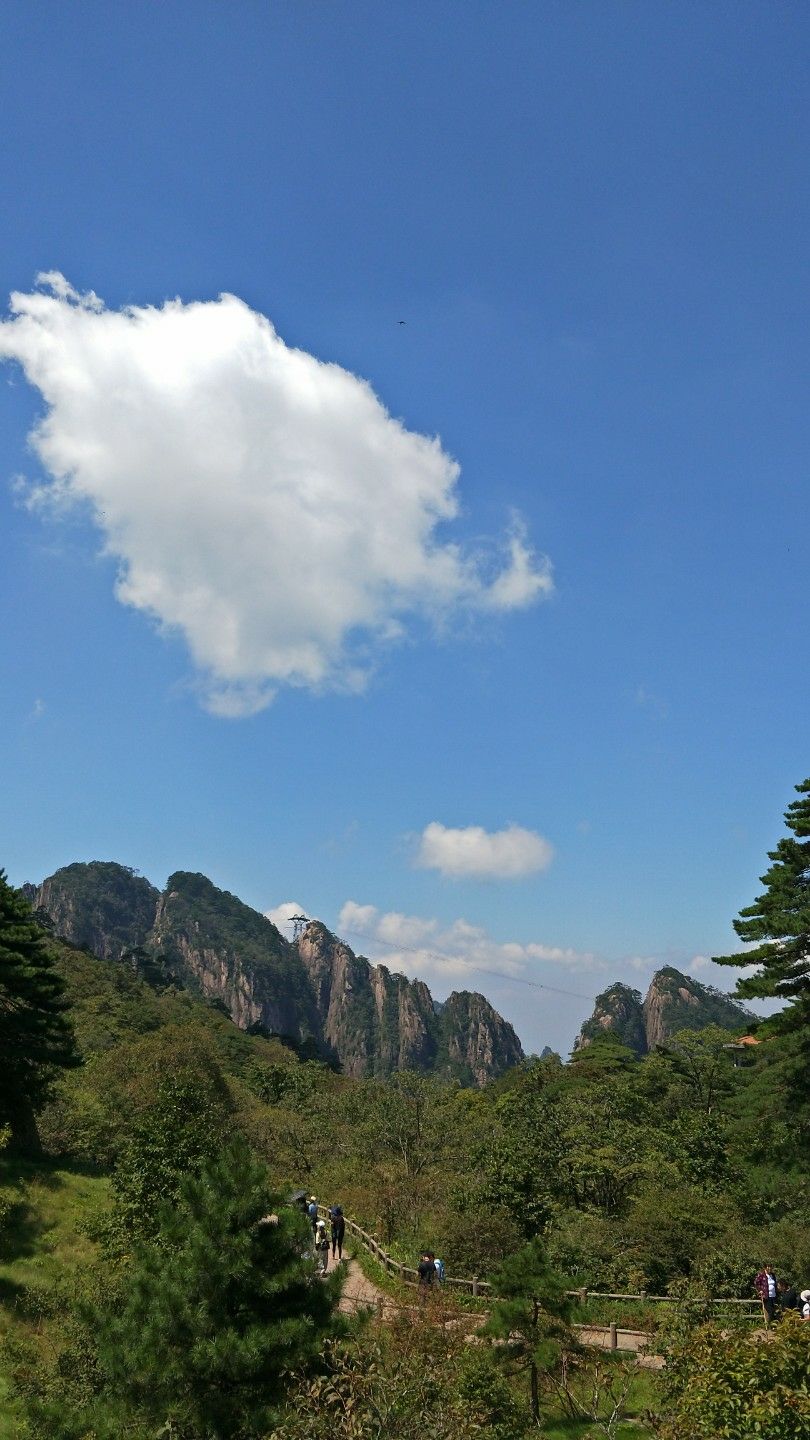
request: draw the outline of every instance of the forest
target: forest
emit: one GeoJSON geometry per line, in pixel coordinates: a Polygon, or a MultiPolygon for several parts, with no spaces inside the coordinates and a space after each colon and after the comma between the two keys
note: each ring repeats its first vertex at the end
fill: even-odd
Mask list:
{"type": "Polygon", "coordinates": [[[766,1263],[799,1290],[810,1287],[810,1226],[808,1050],[810,1046],[810,786],[806,781],[786,816],[791,833],[771,855],[763,894],[735,923],[759,969],[742,981],[742,994],[781,997],[785,1007],[756,1026],[756,1044],[740,1045],[726,1029],[683,1030],[642,1058],[610,1036],[595,1039],[569,1059],[531,1057],[480,1089],[412,1071],[360,1081],[278,1039],[240,1030],[224,1012],[135,958],[131,965],[102,959],[40,930],[22,893],[0,881],[0,1436],[79,1440],[173,1436],[179,1440],[404,1437],[638,1436],[800,1437],[810,1421],[810,1328],[795,1310],[765,1330],[761,1311],[729,1302],[755,1299],[754,1278],[766,1263]],[[493,1288],[486,1305],[447,1288],[425,1305],[357,1251],[369,1279],[391,1297],[389,1319],[338,1308],[345,1266],[316,1275],[308,1220],[289,1200],[300,1189],[352,1217],[408,1267],[427,1251],[442,1258],[448,1276],[481,1277],[493,1288]],[[655,1366],[587,1349],[574,1325],[612,1321],[650,1332],[655,1366]],[[577,1301],[581,1290],[639,1298],[577,1301]]]}

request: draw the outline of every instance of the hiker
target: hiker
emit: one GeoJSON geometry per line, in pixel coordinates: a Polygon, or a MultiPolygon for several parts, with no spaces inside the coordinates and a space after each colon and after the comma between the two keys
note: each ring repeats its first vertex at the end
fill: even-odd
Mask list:
{"type": "Polygon", "coordinates": [[[778,1282],[778,1301],[780,1313],[784,1313],[789,1310],[795,1310],[799,1309],[799,1303],[796,1288],[788,1281],[784,1279],[778,1282]]]}
{"type": "Polygon", "coordinates": [[[444,1282],[445,1276],[445,1269],[444,1262],[439,1258],[434,1257],[433,1261],[436,1274],[436,1282],[440,1285],[444,1282]]]}
{"type": "Polygon", "coordinates": [[[774,1273],[773,1265],[767,1263],[755,1278],[754,1287],[761,1301],[766,1324],[770,1324],[774,1320],[777,1297],[777,1283],[774,1273]]]}
{"type": "Polygon", "coordinates": [[[331,1245],[333,1259],[337,1255],[338,1260],[342,1260],[342,1250],[345,1231],[345,1218],[340,1204],[334,1204],[330,1209],[331,1245]]]}
{"type": "Polygon", "coordinates": [[[307,1208],[307,1213],[314,1233],[315,1232],[318,1218],[318,1207],[316,1198],[313,1194],[310,1198],[307,1208]]]}
{"type": "Polygon", "coordinates": [[[323,1274],[327,1273],[329,1256],[329,1239],[324,1219],[317,1219],[315,1231],[315,1243],[316,1259],[320,1269],[323,1274]]]}
{"type": "Polygon", "coordinates": [[[800,1295],[801,1309],[801,1315],[803,1320],[810,1321],[810,1288],[802,1291],[800,1295]]]}
{"type": "Polygon", "coordinates": [[[417,1269],[418,1279],[418,1292],[421,1299],[425,1299],[431,1292],[436,1279],[436,1272],[434,1262],[427,1253],[422,1253],[417,1269]]]}

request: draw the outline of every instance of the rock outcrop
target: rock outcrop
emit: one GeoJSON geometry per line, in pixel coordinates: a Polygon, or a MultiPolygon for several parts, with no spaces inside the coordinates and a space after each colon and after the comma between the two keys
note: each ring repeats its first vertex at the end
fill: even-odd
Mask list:
{"type": "Polygon", "coordinates": [[[310,922],[294,944],[286,940],[270,920],[198,873],[175,872],[162,893],[128,868],[110,862],[69,865],[26,893],[53,933],[110,961],[134,960],[147,979],[150,965],[165,982],[172,980],[223,1006],[241,1029],[258,1029],[308,1044],[354,1077],[384,1076],[401,1069],[440,1073],[479,1086],[524,1058],[515,1032],[483,996],[463,991],[436,1005],[427,986],[360,957],[318,922],[310,922]]]}
{"type": "Polygon", "coordinates": [[[35,912],[59,937],[104,959],[119,960],[125,952],[144,946],[155,922],[160,892],[133,869],[115,862],[75,863],[62,868],[37,886],[30,885],[22,887],[35,912]]]}
{"type": "Polygon", "coordinates": [[[617,982],[596,997],[593,1015],[584,1023],[574,1049],[580,1049],[599,1036],[605,1034],[613,1035],[640,1057],[648,1051],[642,1001],[640,992],[620,982],[617,982]]]}
{"type": "Polygon", "coordinates": [[[209,999],[223,1003],[234,1021],[242,1029],[256,1028],[302,1041],[313,1038],[321,1042],[321,1023],[313,994],[296,952],[268,919],[228,892],[217,889],[204,875],[179,871],[171,876],[159,901],[154,924],[146,946],[160,957],[165,970],[209,999]]]}
{"type": "Polygon", "coordinates": [[[440,1033],[440,1053],[449,1072],[463,1082],[481,1085],[523,1059],[523,1050],[513,1027],[498,1014],[484,996],[475,992],[452,992],[439,1015],[440,1033]]]}
{"type": "Polygon", "coordinates": [[[597,997],[593,1014],[582,1027],[574,1048],[581,1049],[602,1034],[612,1034],[640,1056],[663,1044],[681,1028],[698,1030],[716,1026],[733,1031],[743,1028],[752,1014],[734,998],[701,983],[671,967],[664,967],[654,975],[643,1003],[640,992],[618,982],[597,997]]]}
{"type": "Polygon", "coordinates": [[[385,966],[374,966],[354,952],[318,922],[310,922],[296,945],[314,993],[326,1041],[338,1056],[345,1071],[353,1076],[384,1075],[400,1069],[432,1070],[436,1057],[436,1018],[432,998],[426,984],[390,972],[385,966]]]}

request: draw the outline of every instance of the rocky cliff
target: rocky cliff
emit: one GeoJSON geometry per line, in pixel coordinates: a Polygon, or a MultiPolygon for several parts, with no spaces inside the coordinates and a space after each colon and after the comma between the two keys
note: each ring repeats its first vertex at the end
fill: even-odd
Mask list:
{"type": "Polygon", "coordinates": [[[671,967],[665,967],[655,973],[643,1002],[640,992],[618,982],[597,997],[593,1014],[583,1025],[574,1048],[581,1049],[599,1035],[607,1033],[614,1035],[640,1056],[664,1043],[680,1029],[701,1030],[713,1025],[733,1031],[741,1029],[750,1018],[750,1012],[733,998],[699,982],[671,967]]]}
{"type": "Polygon", "coordinates": [[[524,1057],[513,1028],[479,995],[463,992],[436,1006],[425,983],[368,963],[318,922],[310,922],[295,945],[287,941],[268,919],[200,874],[176,871],[162,893],[130,869],[109,862],[69,865],[38,886],[25,887],[27,895],[54,933],[106,959],[117,962],[136,951],[155,964],[159,973],[224,1006],[241,1029],[259,1029],[313,1044],[324,1057],[338,1060],[348,1075],[382,1077],[402,1068],[438,1072],[481,1085],[524,1057]]]}
{"type": "Polygon", "coordinates": [[[323,1028],[324,1038],[340,1058],[343,1069],[351,1075],[384,1075],[400,1069],[432,1069],[436,1058],[436,1019],[432,999],[426,984],[392,973],[384,966],[371,966],[318,922],[311,922],[300,937],[297,948],[312,987],[323,1028]]]}
{"type": "Polygon", "coordinates": [[[269,920],[228,892],[219,890],[202,874],[177,872],[171,876],[158,903],[155,921],[145,945],[160,956],[165,968],[207,998],[220,1001],[241,1029],[258,1028],[302,1041],[322,1038],[320,1019],[312,991],[297,954],[269,920]]]}
{"type": "Polygon", "coordinates": [[[612,1034],[641,1057],[648,1049],[642,1001],[640,992],[620,982],[615,983],[596,997],[593,1015],[584,1023],[574,1049],[580,1049],[602,1034],[612,1034]]]}
{"type": "Polygon", "coordinates": [[[26,885],[23,889],[34,910],[58,936],[105,959],[118,961],[124,953],[144,945],[155,922],[160,892],[131,868],[111,862],[73,863],[57,871],[39,885],[26,885]]]}
{"type": "Polygon", "coordinates": [[[523,1059],[523,1050],[513,1027],[498,1014],[484,996],[474,992],[452,992],[439,1015],[440,1035],[440,1053],[450,1073],[463,1082],[481,1085],[523,1059]]]}

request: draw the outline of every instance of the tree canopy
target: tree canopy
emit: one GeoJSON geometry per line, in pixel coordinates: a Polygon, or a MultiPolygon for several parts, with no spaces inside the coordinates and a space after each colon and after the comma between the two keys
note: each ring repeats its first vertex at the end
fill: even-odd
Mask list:
{"type": "Polygon", "coordinates": [[[0,1124],[9,1123],[18,1137],[28,1128],[31,1116],[46,1100],[52,1078],[60,1069],[81,1063],[68,1015],[64,984],[55,969],[43,936],[23,895],[9,885],[4,871],[0,870],[0,1124]]]}

